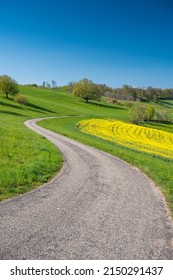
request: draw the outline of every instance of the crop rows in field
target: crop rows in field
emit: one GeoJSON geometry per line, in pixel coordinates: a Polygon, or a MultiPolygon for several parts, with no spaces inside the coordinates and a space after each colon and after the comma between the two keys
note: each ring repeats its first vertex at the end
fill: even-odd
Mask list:
{"type": "Polygon", "coordinates": [[[159,130],[140,126],[132,124],[128,124],[121,121],[115,120],[91,119],[89,120],[84,120],[79,122],[79,126],[81,131],[100,137],[109,141],[112,141],[124,146],[130,148],[140,151],[149,153],[172,159],[173,159],[173,134],[159,130]]]}

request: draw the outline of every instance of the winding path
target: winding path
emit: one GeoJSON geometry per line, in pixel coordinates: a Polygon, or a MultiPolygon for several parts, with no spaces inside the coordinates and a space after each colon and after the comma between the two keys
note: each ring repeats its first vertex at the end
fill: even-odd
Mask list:
{"type": "Polygon", "coordinates": [[[0,259],[173,259],[173,250],[172,243],[173,233],[172,224],[163,197],[155,186],[141,172],[118,159],[112,156],[40,127],[36,123],[39,119],[25,122],[29,128],[42,135],[58,146],[64,157],[64,164],[62,170],[53,180],[42,187],[16,198],[0,203],[0,259]]]}

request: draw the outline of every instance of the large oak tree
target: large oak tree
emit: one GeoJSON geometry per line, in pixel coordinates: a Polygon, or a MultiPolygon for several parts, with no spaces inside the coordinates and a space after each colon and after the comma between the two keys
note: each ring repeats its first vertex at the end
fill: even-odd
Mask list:
{"type": "Polygon", "coordinates": [[[92,81],[85,78],[76,83],[75,84],[72,92],[73,96],[81,97],[83,99],[87,102],[90,100],[99,100],[101,95],[101,92],[98,86],[99,85],[94,84],[92,81]]]}

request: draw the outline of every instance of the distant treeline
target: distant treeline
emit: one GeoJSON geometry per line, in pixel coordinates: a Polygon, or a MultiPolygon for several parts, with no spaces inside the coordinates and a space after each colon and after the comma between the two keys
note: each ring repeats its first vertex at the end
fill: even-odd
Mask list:
{"type": "Polygon", "coordinates": [[[125,85],[121,88],[116,88],[105,92],[104,95],[111,98],[114,98],[122,100],[144,101],[152,101],[156,102],[159,99],[173,99],[173,89],[168,89],[154,88],[150,86],[146,88],[134,87],[126,85],[125,85]]]}
{"type": "MultiPolygon", "coordinates": [[[[110,98],[115,98],[121,100],[143,101],[145,102],[149,101],[153,101],[155,102],[159,99],[173,99],[173,88],[164,89],[158,88],[156,88],[149,86],[146,88],[135,87],[127,85],[124,85],[120,88],[114,88],[110,87],[105,84],[97,84],[102,95],[107,97],[110,98]]],[[[43,83],[40,87],[50,88],[67,91],[72,92],[73,89],[76,82],[70,82],[66,85],[61,86],[57,86],[57,83],[54,81],[52,81],[51,84],[43,82],[43,83]]],[[[28,86],[38,87],[38,85],[36,84],[29,84],[28,86]]]]}

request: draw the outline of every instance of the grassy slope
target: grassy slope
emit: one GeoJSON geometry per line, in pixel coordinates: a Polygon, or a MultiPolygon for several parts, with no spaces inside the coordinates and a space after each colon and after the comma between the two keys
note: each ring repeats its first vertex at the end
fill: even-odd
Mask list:
{"type": "MultiPolygon", "coordinates": [[[[57,162],[60,168],[62,161],[61,156],[55,151],[56,149],[44,139],[24,127],[23,123],[26,119],[45,116],[74,116],[60,119],[53,119],[40,122],[40,125],[61,133],[77,140],[105,151],[117,156],[138,167],[153,179],[160,187],[165,196],[170,208],[173,213],[173,167],[171,162],[155,157],[130,150],[104,140],[82,133],[77,129],[76,124],[79,120],[89,118],[113,118],[128,121],[128,111],[127,107],[102,104],[98,106],[94,103],[90,104],[86,104],[83,102],[72,98],[69,93],[57,92],[53,90],[39,89],[35,89],[21,86],[20,89],[21,94],[27,95],[29,100],[29,106],[21,109],[11,101],[5,99],[1,93],[0,98],[0,112],[1,116],[0,127],[0,141],[4,143],[4,156],[6,159],[6,172],[0,173],[0,178],[5,178],[0,180],[1,192],[1,199],[13,196],[31,189],[35,185],[47,180],[55,171],[57,162]],[[44,166],[49,159],[49,166],[51,169],[48,175],[44,166]],[[14,155],[8,158],[7,152],[14,149],[14,155]],[[13,178],[13,184],[9,182],[4,187],[4,183],[9,178],[13,178]],[[42,163],[43,172],[40,177],[40,163],[42,163]],[[23,179],[21,184],[16,176],[23,179]],[[20,173],[23,167],[25,171],[22,175],[20,173]],[[26,180],[27,177],[25,172],[28,172],[29,179],[26,180]],[[34,172],[36,173],[35,178],[32,178],[34,172]],[[39,153],[41,148],[43,155],[39,153]],[[28,154],[30,157],[27,163],[28,154]],[[42,160],[45,157],[44,165],[42,160]],[[12,137],[16,139],[11,141],[12,137]],[[16,148],[18,145],[18,153],[16,148]],[[41,155],[39,160],[38,155],[41,155]],[[6,134],[7,139],[4,138],[6,134]],[[17,175],[14,176],[15,171],[17,175]]],[[[153,123],[149,124],[153,127],[162,129],[171,132],[173,131],[173,125],[153,123]]],[[[2,154],[0,150],[0,154],[3,159],[2,154]]]]}
{"type": "MultiPolygon", "coordinates": [[[[95,107],[94,105],[87,105],[72,98],[70,94],[66,92],[57,92],[53,90],[32,88],[23,86],[20,86],[20,93],[28,97],[29,104],[22,109],[10,99],[8,101],[0,91],[0,141],[1,145],[0,154],[0,200],[16,196],[29,190],[30,190],[51,178],[62,166],[62,158],[60,153],[58,153],[57,149],[42,137],[31,131],[24,126],[23,122],[28,119],[39,117],[54,116],[62,116],[66,115],[70,116],[79,115],[90,115],[95,107]]],[[[109,110],[103,108],[105,115],[110,117],[113,110],[110,106],[109,110]]],[[[96,110],[100,116],[101,114],[100,106],[96,106],[96,110]]]]}
{"type": "Polygon", "coordinates": [[[42,137],[31,131],[24,126],[23,123],[26,119],[45,116],[53,114],[46,106],[46,101],[40,102],[36,92],[32,89],[21,87],[21,93],[28,95],[30,105],[22,109],[11,100],[7,100],[1,92],[0,95],[0,141],[1,145],[0,154],[0,200],[12,197],[30,190],[51,178],[62,166],[62,157],[55,147],[42,137]]]}

